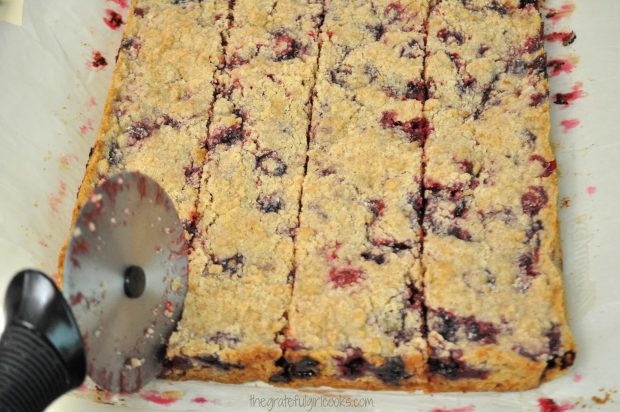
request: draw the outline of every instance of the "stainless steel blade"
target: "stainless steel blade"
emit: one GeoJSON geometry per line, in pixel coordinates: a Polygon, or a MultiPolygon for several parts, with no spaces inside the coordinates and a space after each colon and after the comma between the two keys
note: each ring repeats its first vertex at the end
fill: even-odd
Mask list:
{"type": "Polygon", "coordinates": [[[107,179],[96,188],[82,208],[76,223],[64,264],[64,293],[71,305],[87,348],[88,374],[98,386],[113,392],[135,392],[158,375],[161,370],[167,342],[180,316],[187,287],[187,249],[181,222],[169,197],[159,185],[147,176],[133,172],[125,172],[107,179]],[[137,266],[144,271],[145,289],[139,297],[129,297],[127,293],[140,289],[140,282],[128,275],[127,268],[137,266]],[[126,289],[126,280],[130,288],[126,289]]]}

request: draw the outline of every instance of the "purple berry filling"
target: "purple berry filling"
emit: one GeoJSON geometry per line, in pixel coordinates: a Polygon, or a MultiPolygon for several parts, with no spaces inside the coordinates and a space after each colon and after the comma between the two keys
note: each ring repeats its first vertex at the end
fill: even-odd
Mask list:
{"type": "Polygon", "coordinates": [[[287,383],[297,379],[308,379],[320,375],[318,368],[319,362],[308,356],[304,356],[297,362],[292,363],[288,361],[283,357],[279,358],[275,363],[275,365],[283,369],[281,372],[275,374],[270,377],[270,382],[279,383],[287,383]]]}
{"type": "Polygon", "coordinates": [[[402,380],[410,378],[411,376],[406,370],[402,358],[398,357],[393,357],[386,360],[386,362],[382,365],[373,369],[372,372],[382,381],[387,384],[395,386],[399,386],[402,380]]]}

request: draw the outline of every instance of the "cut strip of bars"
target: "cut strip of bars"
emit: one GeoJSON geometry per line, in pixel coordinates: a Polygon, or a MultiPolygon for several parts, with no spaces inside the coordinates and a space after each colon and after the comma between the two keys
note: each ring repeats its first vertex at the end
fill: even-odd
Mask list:
{"type": "Polygon", "coordinates": [[[283,354],[276,337],[286,325],[286,313],[291,297],[293,266],[293,239],[298,223],[299,200],[306,156],[306,135],[310,120],[309,102],[317,65],[319,25],[323,6],[294,0],[266,1],[236,1],[232,10],[232,25],[226,37],[225,65],[218,76],[218,94],[205,145],[209,152],[203,171],[197,220],[190,267],[190,286],[179,331],[172,337],[168,353],[177,377],[207,379],[229,382],[268,379],[276,370],[275,361],[283,354]]]}
{"type": "Polygon", "coordinates": [[[556,166],[549,138],[549,105],[540,16],[532,2],[443,0],[431,11],[428,26],[426,77],[430,86],[425,111],[431,130],[425,149],[426,170],[424,179],[426,206],[424,224],[425,299],[428,311],[430,390],[518,390],[536,387],[544,376],[548,378],[571,364],[574,356],[574,345],[566,321],[563,296],[557,212],[557,179],[556,166]]]}
{"type": "MultiPolygon", "coordinates": [[[[213,77],[222,54],[221,45],[213,40],[219,38],[226,21],[227,1],[221,0],[176,4],[145,0],[135,0],[129,14],[97,140],[92,150],[84,179],[79,192],[74,214],[74,220],[83,203],[96,185],[105,177],[121,171],[139,171],[152,177],[167,191],[182,219],[191,219],[197,201],[201,167],[205,153],[202,143],[205,134],[204,125],[209,119],[214,94],[213,77]]],[[[61,271],[64,258],[64,251],[60,258],[61,271]]]]}
{"type": "Polygon", "coordinates": [[[321,38],[322,42],[309,145],[309,161],[303,191],[300,227],[296,240],[295,281],[281,373],[272,377],[272,381],[300,385],[320,385],[373,388],[405,386],[416,387],[425,380],[426,346],[422,332],[421,297],[420,230],[417,213],[421,205],[420,191],[422,147],[427,127],[421,113],[425,90],[422,74],[424,50],[424,22],[428,8],[427,1],[352,1],[336,0],[327,3],[321,38]]]}

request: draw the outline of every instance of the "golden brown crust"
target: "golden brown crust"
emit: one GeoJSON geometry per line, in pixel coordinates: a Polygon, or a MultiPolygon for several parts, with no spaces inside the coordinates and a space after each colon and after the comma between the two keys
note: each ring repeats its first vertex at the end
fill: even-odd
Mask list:
{"type": "MultiPolygon", "coordinates": [[[[121,65],[116,64],[114,69],[110,88],[107,95],[101,122],[99,126],[96,139],[89,155],[83,179],[79,187],[72,215],[70,227],[74,226],[82,206],[83,206],[100,178],[96,168],[103,156],[104,150],[104,137],[109,128],[109,123],[113,108],[113,102],[117,95],[119,86],[122,81],[122,70],[121,65]]],[[[69,234],[60,251],[58,263],[58,272],[57,283],[60,288],[63,284],[64,263],[71,235],[69,234]]],[[[134,10],[137,0],[132,0],[128,15],[128,26],[134,18],[135,20],[134,10]]]]}
{"type": "MultiPolygon", "coordinates": [[[[566,307],[561,276],[561,255],[559,227],[557,205],[557,173],[553,173],[549,176],[538,180],[532,177],[541,170],[538,165],[519,169],[522,177],[531,184],[539,185],[543,187],[548,197],[548,204],[538,213],[538,217],[543,223],[545,229],[539,232],[540,252],[540,260],[536,269],[542,274],[536,279],[544,279],[545,287],[535,284],[522,286],[526,289],[531,287],[540,298],[532,301],[525,300],[527,305],[546,305],[544,310],[536,314],[540,319],[542,326],[526,321],[514,332],[507,326],[496,326],[501,324],[499,316],[495,317],[495,312],[480,308],[476,300],[468,301],[466,296],[469,292],[465,289],[461,290],[456,289],[450,290],[458,280],[460,269],[455,271],[454,267],[460,266],[469,259],[475,264],[475,257],[484,256],[485,251],[479,251],[467,252],[462,255],[462,260],[455,264],[443,258],[441,254],[457,254],[471,247],[471,244],[456,246],[453,240],[445,240],[440,230],[432,229],[424,241],[429,243],[426,250],[425,263],[424,269],[420,264],[421,257],[412,252],[412,263],[405,259],[400,263],[412,265],[413,269],[401,276],[405,286],[405,279],[418,287],[421,283],[421,275],[425,271],[425,279],[431,287],[426,291],[427,303],[431,309],[437,309],[445,303],[445,296],[457,297],[460,303],[456,304],[459,315],[454,318],[459,322],[465,322],[466,326],[471,324],[467,317],[473,313],[476,317],[476,322],[484,328],[484,322],[489,322],[501,329],[496,338],[496,342],[491,343],[491,338],[488,344],[481,344],[476,341],[472,342],[467,341],[467,331],[463,331],[463,325],[454,334],[461,334],[458,339],[465,340],[464,345],[461,341],[451,342],[452,338],[446,339],[444,335],[451,333],[445,331],[443,327],[432,327],[429,336],[425,337],[420,333],[415,335],[420,340],[412,340],[410,344],[405,347],[390,343],[385,339],[370,339],[366,341],[358,335],[352,334],[359,344],[358,346],[364,346],[365,372],[360,377],[348,379],[344,376],[341,368],[342,360],[339,360],[348,352],[341,345],[331,342],[324,347],[320,346],[310,350],[291,350],[288,341],[282,341],[283,335],[273,340],[257,339],[259,343],[238,347],[237,337],[226,336],[223,340],[231,339],[231,343],[224,343],[218,342],[215,349],[203,341],[221,335],[210,333],[218,331],[211,331],[195,325],[200,322],[204,322],[209,317],[203,313],[207,305],[196,301],[198,294],[192,294],[191,300],[195,300],[191,305],[198,302],[195,310],[191,313],[186,313],[186,324],[190,325],[187,329],[187,334],[192,339],[185,339],[183,333],[178,334],[174,341],[174,347],[169,353],[170,357],[179,356],[192,363],[191,367],[174,368],[165,375],[168,379],[181,380],[195,379],[200,380],[208,380],[225,383],[239,383],[260,380],[268,382],[278,386],[296,387],[309,386],[327,386],[341,388],[368,389],[373,390],[403,390],[407,391],[422,390],[429,392],[462,391],[515,391],[531,389],[544,382],[566,373],[568,367],[572,362],[574,355],[575,345],[567,325],[566,316],[566,307]],[[303,361],[305,357],[309,357],[318,364],[312,364],[312,369],[308,374],[308,378],[289,379],[285,378],[283,382],[273,378],[283,373],[283,362],[291,364],[303,361]],[[381,374],[374,372],[386,364],[393,355],[403,361],[402,379],[394,381],[380,379],[381,374]],[[530,340],[525,334],[527,327],[533,327],[528,331],[537,341],[530,340]],[[549,347],[541,349],[541,341],[549,347]],[[278,344],[287,349],[282,350],[278,344]],[[469,307],[467,302],[473,302],[469,307]],[[430,344],[430,350],[426,347],[430,344]],[[557,344],[557,347],[550,348],[557,344]],[[443,294],[443,298],[439,295],[443,294]]],[[[430,144],[424,154],[427,162],[427,176],[433,176],[440,180],[444,178],[447,182],[457,174],[462,181],[462,173],[447,166],[454,160],[445,154],[449,145],[435,144],[437,136],[456,135],[455,130],[464,135],[469,133],[481,142],[481,146],[489,148],[482,154],[487,158],[491,158],[497,154],[497,149],[516,136],[507,136],[505,140],[494,138],[493,133],[505,126],[509,128],[515,125],[508,122],[499,126],[491,121],[484,119],[484,113],[474,122],[465,121],[461,123],[455,122],[453,118],[463,118],[463,106],[476,110],[474,106],[467,106],[473,101],[482,97],[482,91],[475,92],[472,101],[464,99],[460,108],[454,108],[456,102],[460,102],[460,98],[450,94],[449,87],[445,87],[445,96],[441,96],[441,89],[436,95],[422,103],[407,101],[403,103],[386,101],[382,103],[388,106],[400,115],[414,116],[417,112],[422,113],[422,105],[425,114],[431,124],[431,128],[435,129],[429,140],[430,144]],[[432,163],[438,158],[437,164],[432,163]],[[442,156],[448,158],[443,160],[442,156]]],[[[109,142],[117,137],[108,135],[111,129],[116,133],[127,134],[120,126],[111,123],[115,122],[113,113],[115,100],[123,90],[129,82],[139,82],[139,80],[127,78],[127,72],[129,65],[133,64],[125,54],[121,53],[113,74],[112,84],[107,98],[102,121],[98,133],[97,138],[89,158],[84,178],[82,182],[77,196],[76,205],[73,212],[72,225],[74,224],[80,209],[99,179],[106,173],[121,170],[125,165],[120,165],[115,169],[110,167],[105,159],[109,142]],[[101,163],[105,163],[105,167],[101,169],[101,163]]],[[[246,306],[248,297],[247,292],[241,293],[228,291],[224,292],[224,288],[232,288],[236,287],[228,281],[220,283],[210,280],[203,280],[203,268],[208,267],[213,271],[215,266],[226,266],[216,262],[206,263],[208,259],[214,259],[208,254],[212,253],[212,245],[205,246],[204,241],[210,237],[205,235],[211,228],[212,221],[198,223],[205,232],[195,239],[192,265],[201,270],[193,269],[194,276],[190,275],[190,281],[192,290],[204,289],[208,292],[202,297],[212,302],[209,310],[210,322],[215,325],[219,322],[225,326],[234,324],[234,322],[223,322],[224,317],[219,318],[218,311],[223,311],[232,301],[239,302],[239,306],[246,306]],[[213,291],[218,291],[218,296],[212,296],[213,291]]],[[[460,56],[449,56],[445,55],[429,56],[429,51],[433,47],[437,50],[444,46],[432,43],[427,49],[427,54],[424,58],[424,63],[427,68],[426,75],[430,74],[434,81],[441,86],[441,82],[445,80],[449,84],[454,81],[459,81],[451,70],[452,65],[458,65],[459,58],[464,59],[472,75],[480,74],[479,82],[483,81],[484,76],[491,72],[478,60],[474,59],[470,62],[466,43],[459,52],[460,56]]],[[[431,22],[428,36],[436,36],[441,28],[443,23],[453,24],[454,16],[458,14],[457,24],[464,32],[464,39],[470,40],[468,31],[477,26],[480,22],[476,16],[472,17],[471,13],[486,13],[485,8],[492,4],[487,0],[473,0],[469,3],[471,10],[464,10],[464,3],[459,0],[445,0],[433,11],[443,9],[446,14],[431,22]]],[[[508,42],[512,41],[516,44],[522,41],[533,32],[534,28],[539,21],[534,15],[515,11],[520,2],[516,0],[503,0],[499,2],[508,7],[509,13],[504,17],[499,16],[499,11],[495,10],[498,15],[488,14],[486,18],[491,19],[498,24],[485,25],[485,27],[499,27],[506,26],[508,42]],[[514,21],[509,24],[502,19],[509,19],[514,17],[514,21]],[[513,10],[516,17],[512,16],[513,10]]],[[[280,316],[283,309],[273,310],[279,314],[272,319],[266,329],[275,331],[274,336],[280,330],[286,331],[286,337],[296,340],[300,337],[306,340],[313,340],[313,336],[317,336],[328,329],[321,330],[326,323],[311,321],[312,316],[306,316],[309,312],[289,313],[289,319],[280,316]],[[319,326],[319,332],[309,332],[308,326],[314,323],[319,326]],[[311,322],[303,323],[307,320],[311,322]],[[285,325],[289,329],[284,329],[285,325]]],[[[553,159],[553,152],[549,139],[549,121],[548,117],[549,109],[548,99],[545,98],[535,109],[523,108],[523,116],[519,121],[531,128],[537,136],[532,153],[539,155],[545,160],[553,159]]],[[[295,70],[284,70],[281,77],[292,76],[292,78],[284,81],[293,83],[303,77],[304,89],[295,89],[294,95],[307,97],[309,89],[308,82],[312,82],[311,78],[312,71],[316,69],[310,58],[317,58],[318,51],[313,43],[307,50],[309,57],[304,61],[305,65],[295,66],[295,70]],[[302,69],[307,70],[300,74],[302,69]]],[[[218,214],[212,210],[213,197],[211,192],[216,193],[225,191],[220,184],[224,185],[227,181],[221,176],[211,180],[211,186],[205,189],[208,179],[208,173],[219,173],[225,171],[227,167],[216,168],[205,167],[203,177],[201,189],[203,198],[200,203],[202,208],[201,212],[207,214],[211,213],[219,219],[218,214]]],[[[325,149],[326,153],[337,145],[330,143],[329,137],[333,130],[342,130],[346,124],[336,118],[332,119],[326,114],[316,115],[321,111],[315,107],[312,114],[319,120],[312,124],[319,127],[319,123],[330,126],[323,130],[319,130],[319,141],[326,136],[325,142],[332,145],[332,147],[326,147],[310,154],[311,158],[327,161],[329,156],[319,151],[325,149]]],[[[217,115],[214,115],[215,121],[211,124],[210,137],[223,125],[228,126],[240,119],[232,120],[232,109],[231,104],[248,103],[237,97],[219,99],[215,104],[217,115]]],[[[241,68],[233,75],[220,73],[221,77],[219,81],[228,86],[237,82],[247,82],[256,85],[258,91],[262,86],[258,86],[262,80],[256,76],[258,72],[241,68]]],[[[291,293],[285,279],[288,274],[280,274],[283,281],[274,286],[270,293],[270,298],[277,297],[274,301],[273,308],[286,308],[287,304],[286,299],[291,293]]],[[[325,85],[318,89],[319,96],[314,98],[326,105],[333,104],[339,114],[344,114],[349,109],[337,101],[332,102],[320,93],[334,94],[337,98],[345,98],[336,92],[337,87],[331,88],[325,85]]],[[[426,19],[425,14],[428,10],[428,6],[439,2],[428,0],[412,0],[410,1],[402,1],[398,4],[403,4],[403,10],[412,9],[418,9],[421,15],[410,14],[422,20],[426,19]]],[[[324,42],[345,43],[351,39],[341,36],[347,35],[339,32],[340,27],[335,27],[334,31],[322,28],[321,35],[324,42]]],[[[299,245],[300,239],[306,241],[306,246],[316,241],[317,232],[310,229],[303,224],[297,235],[295,247],[299,245]]],[[[193,139],[192,159],[201,165],[205,165],[205,149],[193,134],[193,139]]],[[[401,156],[410,160],[411,169],[419,170],[421,165],[421,147],[418,154],[414,149],[411,159],[407,158],[407,151],[403,149],[393,154],[392,159],[401,156]]],[[[350,71],[353,66],[353,78],[351,82],[359,86],[361,77],[355,77],[359,74],[355,65],[355,51],[348,50],[346,54],[351,56],[347,62],[350,71]]],[[[507,103],[504,107],[520,108],[533,90],[525,87],[526,92],[518,99],[506,99],[507,103]]],[[[501,199],[504,192],[508,193],[512,190],[525,190],[519,186],[520,182],[511,182],[507,180],[502,180],[503,190],[498,192],[497,198],[501,199]]],[[[390,57],[381,57],[381,50],[370,47],[370,53],[362,53],[362,57],[366,58],[371,64],[373,60],[388,61],[390,57]]],[[[391,21],[395,18],[400,19],[394,12],[399,8],[387,3],[377,2],[381,4],[382,14],[386,9],[385,18],[391,21]]],[[[386,45],[393,40],[392,34],[389,29],[386,36],[385,27],[373,26],[372,29],[376,31],[375,35],[380,37],[385,36],[384,40],[386,45]]],[[[134,11],[140,1],[149,3],[145,0],[134,0],[129,13],[129,18],[127,26],[135,29],[136,17],[134,11]]],[[[329,69],[337,69],[337,60],[330,61],[329,59],[335,57],[338,53],[330,53],[328,47],[324,44],[324,53],[321,57],[325,59],[327,65],[334,65],[329,69]]],[[[128,156],[132,156],[131,168],[136,169],[136,165],[140,165],[140,154],[132,148],[126,148],[128,156]]],[[[366,118],[362,117],[357,124],[363,130],[358,133],[366,133],[366,137],[381,138],[373,135],[370,127],[365,124],[366,118]]],[[[62,283],[64,257],[66,253],[67,243],[61,250],[59,261],[59,275],[58,282],[62,283]]],[[[365,100],[371,97],[377,98],[379,94],[363,93],[355,97],[355,107],[362,104],[365,100]]],[[[504,83],[500,82],[503,92],[510,89],[519,81],[508,75],[504,83]]],[[[342,333],[350,325],[345,325],[339,329],[326,333],[323,343],[342,333]]],[[[306,186],[304,186],[304,195],[306,199],[314,193],[318,186],[308,183],[306,175],[306,186]]],[[[268,40],[274,33],[263,34],[257,29],[249,29],[247,38],[254,36],[258,38],[263,36],[268,40]]],[[[234,164],[234,158],[228,159],[216,153],[210,159],[217,159],[218,165],[221,160],[225,166],[234,164]]],[[[260,12],[252,13],[247,10],[248,14],[243,17],[251,21],[263,21],[263,17],[260,12]]],[[[288,254],[292,248],[285,242],[278,242],[278,254],[288,254]]],[[[534,91],[547,91],[546,80],[542,80],[532,86],[534,91]]],[[[351,144],[357,146],[343,152],[342,158],[359,152],[356,141],[352,140],[351,144]]],[[[488,118],[501,117],[501,104],[499,109],[489,108],[488,118]]],[[[287,11],[286,7],[290,7],[289,13],[297,9],[293,2],[282,1],[280,7],[287,11]]],[[[506,44],[490,44],[491,53],[498,52],[505,49],[506,44]]],[[[456,37],[449,31],[439,36],[445,37],[450,41],[460,42],[458,35],[456,37]]],[[[468,155],[476,151],[472,149],[459,147],[458,155],[468,155]]],[[[412,76],[411,80],[419,80],[420,74],[412,73],[413,67],[409,65],[407,74],[412,76]]],[[[282,24],[286,24],[287,16],[281,15],[276,18],[270,17],[282,24]]],[[[291,185],[301,188],[301,180],[299,176],[291,181],[291,185]]],[[[349,80],[338,77],[347,72],[336,72],[336,81],[345,83],[349,80]]],[[[321,81],[321,76],[326,77],[333,74],[326,70],[322,75],[319,69],[317,84],[321,81]]],[[[398,78],[404,72],[400,72],[392,78],[387,80],[387,84],[396,78],[395,84],[404,79],[398,78]]],[[[386,163],[385,169],[394,169],[400,167],[397,163],[386,163]]],[[[405,322],[408,326],[417,325],[415,319],[409,317],[405,322]]],[[[207,115],[203,114],[205,123],[211,123],[211,110],[207,115]]],[[[255,280],[258,284],[262,284],[269,279],[258,276],[255,280]]],[[[509,200],[504,203],[518,208],[518,201],[509,200]]],[[[195,105],[203,108],[211,103],[207,99],[203,102],[195,105]]],[[[169,133],[175,136],[175,131],[166,129],[162,126],[162,134],[169,133]]],[[[505,240],[511,242],[523,235],[510,232],[514,238],[505,240]]],[[[261,225],[259,218],[251,226],[253,230],[261,225]]],[[[524,155],[518,151],[524,149],[520,145],[515,151],[516,157],[524,155]]],[[[493,293],[480,295],[477,299],[488,299],[493,293]]],[[[475,236],[479,234],[474,226],[468,230],[475,236]]],[[[397,233],[398,223],[387,228],[397,233]]],[[[280,38],[279,42],[289,43],[291,38],[280,38]]],[[[235,58],[244,57],[243,53],[249,50],[241,50],[235,58]]],[[[296,129],[305,130],[306,124],[296,125],[296,129]]],[[[257,289],[248,284],[246,289],[240,288],[240,291],[257,289]]],[[[255,242],[264,246],[271,239],[264,239],[264,241],[255,242]]],[[[421,26],[414,29],[420,32],[413,33],[422,37],[421,26]]],[[[309,16],[304,29],[308,29],[308,25],[314,24],[318,22],[311,23],[309,16]]],[[[302,110],[294,113],[303,121],[302,116],[298,116],[300,113],[309,114],[302,110]]],[[[320,265],[309,264],[307,268],[317,269],[320,265]]],[[[339,1],[331,1],[332,7],[338,7],[339,1]]],[[[353,33],[352,39],[359,39],[360,33],[353,33]]],[[[349,322],[354,322],[355,316],[344,318],[349,322]]],[[[304,290],[302,281],[300,281],[298,292],[304,290]]],[[[230,244],[220,243],[222,249],[226,249],[230,244]]],[[[503,270],[502,274],[497,275],[498,279],[510,271],[503,270]]],[[[312,291],[315,286],[310,282],[307,289],[312,291]]],[[[358,15],[354,18],[363,21],[366,17],[358,15]]],[[[243,26],[236,35],[242,36],[244,32],[243,26]]],[[[308,173],[313,172],[312,160],[308,169],[308,173]]],[[[344,134],[333,133],[333,135],[343,139],[344,134]]],[[[527,319],[527,316],[519,312],[520,319],[527,319]]],[[[223,56],[221,52],[213,52],[214,56],[223,56]]],[[[183,215],[187,218],[188,212],[185,206],[183,215]]],[[[493,62],[500,65],[503,57],[493,62]]],[[[356,213],[352,207],[347,213],[352,214],[356,213]]],[[[268,2],[260,2],[260,7],[266,6],[268,2]]],[[[296,163],[297,172],[302,169],[300,165],[296,163]]],[[[214,274],[221,277],[221,273],[216,270],[214,274]]],[[[310,306],[301,304],[306,311],[310,306]]],[[[289,90],[289,84],[285,84],[285,91],[289,90]]],[[[248,153],[244,152],[238,157],[243,160],[243,155],[248,153]]],[[[334,301],[330,305],[335,307],[338,302],[334,301]]],[[[275,106],[280,108],[285,106],[279,103],[275,106]]],[[[252,310],[244,311],[252,316],[252,310]]],[[[258,110],[251,115],[257,115],[261,112],[258,110]]],[[[369,177],[377,178],[377,174],[373,174],[369,177]]],[[[204,7],[202,6],[191,5],[187,7],[204,7]]],[[[392,192],[399,189],[392,186],[392,192]]],[[[358,187],[356,194],[358,197],[360,192],[358,187]]],[[[520,228],[522,234],[527,229],[520,228]]],[[[238,320],[238,324],[242,324],[244,320],[238,320]]],[[[376,74],[383,75],[379,69],[376,74]]],[[[183,200],[184,205],[188,204],[187,200],[183,200]]],[[[497,2],[493,2],[493,7],[497,6],[497,2]]],[[[375,110],[382,105],[375,107],[370,104],[375,110]]],[[[289,127],[286,133],[292,133],[289,127]]],[[[517,293],[515,299],[521,299],[517,293]]],[[[479,28],[472,31],[476,34],[476,30],[483,30],[479,28]]],[[[420,175],[415,175],[419,182],[420,175]]],[[[397,87],[389,92],[394,93],[397,87]]],[[[263,132],[270,129],[259,129],[263,132]]],[[[313,128],[312,132],[315,133],[317,128],[313,128]]],[[[364,144],[369,143],[359,142],[360,146],[364,144]]],[[[478,166],[474,160],[474,168],[478,166]]],[[[238,184],[237,180],[229,180],[238,184]]],[[[244,211],[243,216],[249,216],[244,211]]],[[[274,36],[281,36],[280,32],[274,36]]],[[[274,102],[281,102],[275,98],[274,102]]],[[[306,222],[313,222],[309,218],[306,222]]],[[[354,20],[352,16],[348,21],[354,20]]],[[[149,110],[143,109],[147,114],[149,110]]],[[[245,147],[250,151],[254,149],[245,147]]],[[[513,70],[518,70],[517,65],[513,70]]],[[[195,134],[195,129],[190,132],[195,134]]],[[[178,132],[179,137],[183,132],[178,132]]],[[[465,163],[464,168],[469,168],[465,163]]],[[[504,268],[501,264],[497,267],[504,268]]],[[[257,323],[259,318],[254,318],[257,323]]],[[[243,1],[237,2],[243,5],[243,1]]],[[[344,30],[350,30],[350,26],[344,30]]],[[[250,64],[246,67],[254,67],[250,64]]],[[[380,81],[386,81],[383,77],[380,81]]],[[[359,153],[364,152],[360,148],[359,153]]],[[[295,158],[304,156],[292,156],[295,158]]],[[[361,89],[365,88],[362,83],[361,89]]],[[[396,118],[392,121],[401,120],[396,118]]],[[[344,46],[341,43],[338,47],[344,46]]],[[[341,183],[334,183],[334,186],[341,183]]],[[[251,96],[251,92],[246,95],[251,96]]],[[[249,131],[252,126],[248,126],[249,131]]],[[[526,156],[530,156],[529,151],[526,156]]],[[[393,223],[399,221],[395,219],[393,223]]],[[[234,241],[229,239],[229,243],[234,241]]],[[[266,30],[263,26],[262,31],[266,30]]],[[[311,134],[314,139],[316,136],[311,134]]],[[[290,167],[289,171],[294,170],[290,167]]],[[[278,78],[278,72],[275,77],[278,78]]],[[[522,217],[518,217],[523,221],[522,217]]],[[[267,127],[269,122],[266,122],[267,127]]]]}

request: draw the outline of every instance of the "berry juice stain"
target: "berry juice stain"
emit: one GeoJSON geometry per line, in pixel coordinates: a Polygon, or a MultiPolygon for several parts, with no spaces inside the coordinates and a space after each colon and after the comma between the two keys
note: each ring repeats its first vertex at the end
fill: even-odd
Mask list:
{"type": "Polygon", "coordinates": [[[571,15],[575,11],[576,7],[574,3],[570,2],[565,4],[558,8],[546,8],[545,18],[549,19],[553,22],[556,23],[562,19],[567,17],[571,15]]]}
{"type": "Polygon", "coordinates": [[[579,119],[565,119],[560,122],[564,132],[568,132],[581,124],[579,119]]]}
{"type": "Polygon", "coordinates": [[[553,97],[553,103],[566,107],[570,106],[575,100],[582,98],[586,96],[585,92],[583,90],[583,85],[581,82],[577,82],[572,88],[571,92],[563,93],[556,93],[553,97]]]}
{"type": "Polygon", "coordinates": [[[578,62],[578,56],[567,56],[569,57],[551,59],[547,62],[547,66],[549,75],[553,77],[559,75],[563,73],[572,73],[578,62]]]}
{"type": "Polygon", "coordinates": [[[544,38],[546,41],[553,42],[561,42],[563,46],[567,46],[571,44],[575,41],[577,37],[574,31],[568,32],[553,32],[545,35],[544,38]]]}
{"type": "Polygon", "coordinates": [[[122,8],[124,9],[129,7],[128,2],[128,0],[107,0],[107,2],[111,2],[116,4],[122,8]]]}
{"type": "Polygon", "coordinates": [[[103,19],[104,23],[109,27],[114,30],[118,29],[120,26],[124,24],[124,23],[123,19],[121,15],[115,11],[111,9],[106,9],[105,11],[106,15],[103,19]]]}
{"type": "Polygon", "coordinates": [[[182,398],[183,393],[176,391],[165,391],[160,393],[156,391],[149,391],[141,394],[142,399],[156,404],[161,405],[167,406],[172,404],[182,398]]]}
{"type": "Polygon", "coordinates": [[[565,403],[559,406],[553,399],[547,398],[539,398],[538,401],[539,407],[540,412],[563,412],[574,409],[575,405],[569,403],[565,403]]]}
{"type": "Polygon", "coordinates": [[[101,70],[107,66],[108,64],[106,58],[98,51],[94,51],[92,54],[91,59],[87,64],[88,67],[97,70],[101,70]]]}

